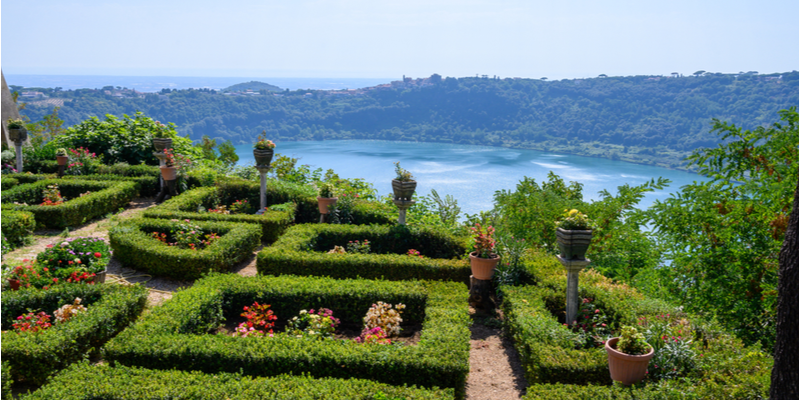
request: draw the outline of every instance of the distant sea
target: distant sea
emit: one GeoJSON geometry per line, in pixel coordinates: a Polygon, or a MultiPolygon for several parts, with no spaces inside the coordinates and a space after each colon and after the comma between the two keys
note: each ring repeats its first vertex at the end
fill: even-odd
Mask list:
{"type": "Polygon", "coordinates": [[[346,89],[357,89],[387,83],[393,80],[400,80],[400,77],[390,78],[281,78],[259,77],[185,77],[163,76],[115,76],[93,75],[46,75],[4,74],[8,85],[28,87],[52,88],[59,87],[63,90],[78,89],[99,89],[105,86],[117,86],[144,92],[158,92],[165,88],[174,89],[205,88],[217,90],[223,89],[235,84],[253,81],[258,81],[274,85],[283,89],[296,90],[308,89],[323,90],[346,89]]]}

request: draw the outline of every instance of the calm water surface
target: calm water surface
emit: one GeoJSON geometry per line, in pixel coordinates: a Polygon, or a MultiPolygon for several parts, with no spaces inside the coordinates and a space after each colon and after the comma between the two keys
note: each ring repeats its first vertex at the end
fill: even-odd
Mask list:
{"type": "MultiPolygon", "coordinates": [[[[583,192],[585,200],[599,199],[598,192],[605,189],[615,195],[617,187],[625,184],[638,185],[661,176],[673,182],[663,190],[650,193],[640,202],[640,208],[646,208],[657,199],[664,200],[681,186],[703,178],[692,173],[605,159],[554,154],[537,151],[453,144],[352,140],[346,141],[277,142],[276,152],[300,159],[299,164],[308,164],[313,168],[332,169],[343,178],[362,178],[374,185],[381,195],[391,193],[391,180],[395,177],[393,162],[399,161],[402,167],[412,172],[418,183],[417,194],[428,195],[433,188],[443,197],[447,194],[453,195],[464,213],[472,214],[493,208],[493,194],[499,190],[515,190],[517,183],[526,176],[533,178],[538,182],[546,181],[548,172],[552,171],[567,181],[576,181],[584,185],[583,192]]],[[[254,165],[251,145],[240,145],[235,147],[240,158],[239,165],[254,165]]]]}

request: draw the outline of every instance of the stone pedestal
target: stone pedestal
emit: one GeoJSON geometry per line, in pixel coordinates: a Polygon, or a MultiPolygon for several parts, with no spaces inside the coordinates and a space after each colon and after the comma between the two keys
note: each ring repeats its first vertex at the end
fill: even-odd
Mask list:
{"type": "Polygon", "coordinates": [[[263,212],[267,206],[266,180],[266,174],[270,168],[269,165],[257,165],[256,167],[259,172],[260,176],[260,210],[263,214],[263,212]]]}
{"type": "Polygon", "coordinates": [[[65,173],[66,165],[58,165],[57,177],[61,178],[63,177],[65,173]]]}
{"type": "Polygon", "coordinates": [[[565,322],[569,325],[572,325],[577,316],[578,307],[580,303],[578,292],[579,272],[592,262],[588,259],[576,260],[565,260],[559,254],[558,259],[567,271],[566,313],[566,318],[565,322]]]}
{"type": "Polygon", "coordinates": [[[18,173],[22,173],[23,171],[23,156],[22,147],[23,141],[14,141],[16,156],[16,169],[18,173]]]}
{"type": "Polygon", "coordinates": [[[402,225],[406,225],[406,210],[415,204],[415,200],[402,200],[395,199],[394,204],[399,208],[399,213],[398,224],[402,225]]]}
{"type": "Polygon", "coordinates": [[[470,276],[470,292],[468,301],[469,305],[475,309],[476,313],[491,315],[493,310],[496,306],[492,298],[492,291],[491,280],[476,279],[474,276],[470,276]]]}
{"type": "Polygon", "coordinates": [[[166,181],[162,179],[162,188],[155,201],[158,205],[159,204],[168,199],[177,196],[177,180],[166,181]]]}
{"type": "MultiPolygon", "coordinates": [[[[153,152],[153,154],[158,160],[159,158],[159,167],[165,167],[166,165],[166,154],[164,154],[162,150],[162,152],[155,151],[157,152],[153,152]]],[[[160,188],[161,186],[162,191],[164,191],[166,186],[163,177],[159,176],[160,188]]]]}

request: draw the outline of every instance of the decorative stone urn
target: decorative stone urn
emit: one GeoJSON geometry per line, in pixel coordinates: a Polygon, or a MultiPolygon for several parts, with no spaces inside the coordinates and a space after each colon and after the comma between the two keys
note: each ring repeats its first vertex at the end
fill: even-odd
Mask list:
{"type": "Polygon", "coordinates": [[[477,252],[473,252],[469,254],[471,270],[472,274],[475,279],[486,280],[491,280],[497,265],[501,258],[496,254],[490,254],[491,258],[484,258],[478,257],[477,252]]]}
{"type": "Polygon", "coordinates": [[[253,152],[257,167],[258,166],[269,166],[274,155],[274,149],[254,149],[253,152]]]}
{"type": "Polygon", "coordinates": [[[404,181],[400,181],[396,179],[392,179],[392,186],[395,200],[411,200],[416,188],[417,184],[416,180],[404,181]]]}
{"type": "Polygon", "coordinates": [[[162,176],[165,181],[172,181],[177,179],[177,172],[178,172],[176,167],[162,167],[160,168],[161,170],[162,176]]]}
{"type": "Polygon", "coordinates": [[[612,380],[617,381],[625,385],[631,385],[640,382],[645,376],[649,362],[654,356],[654,349],[650,346],[650,350],[647,354],[641,355],[631,355],[620,352],[616,348],[619,337],[609,339],[604,346],[608,355],[609,369],[612,380]]]}
{"type": "Polygon", "coordinates": [[[10,128],[8,129],[8,133],[9,139],[13,142],[23,142],[28,139],[27,138],[27,130],[24,128],[10,128]]]}
{"type": "Polygon", "coordinates": [[[172,139],[170,138],[153,138],[152,141],[155,150],[160,153],[164,151],[164,150],[168,148],[172,148],[172,139]]]}
{"type": "Polygon", "coordinates": [[[557,228],[557,243],[563,259],[568,260],[583,260],[590,244],[592,239],[592,230],[566,230],[561,228],[557,228]]]}
{"type": "Polygon", "coordinates": [[[319,212],[322,214],[328,214],[329,212],[329,206],[333,205],[338,201],[338,197],[329,198],[317,197],[318,203],[319,212]]]}
{"type": "Polygon", "coordinates": [[[104,283],[106,279],[107,269],[107,268],[102,271],[97,273],[96,273],[94,279],[93,277],[93,281],[95,284],[104,283]]]}

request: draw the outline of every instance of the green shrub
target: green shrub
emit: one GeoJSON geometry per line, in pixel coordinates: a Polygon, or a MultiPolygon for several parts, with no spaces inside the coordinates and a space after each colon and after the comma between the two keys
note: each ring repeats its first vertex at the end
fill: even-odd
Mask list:
{"type": "MultiPolygon", "coordinates": [[[[179,196],[170,199],[158,206],[145,210],[143,216],[149,218],[174,219],[184,219],[210,221],[222,221],[259,224],[262,228],[262,239],[266,242],[274,242],[284,232],[294,219],[295,206],[291,205],[289,211],[275,211],[269,210],[262,215],[246,214],[221,214],[205,212],[198,212],[199,206],[209,210],[220,204],[220,198],[231,198],[231,196],[224,195],[219,187],[199,187],[183,193],[179,196]]],[[[228,204],[240,199],[229,200],[228,204]]]]}
{"type": "Polygon", "coordinates": [[[124,176],[108,174],[93,174],[91,175],[68,175],[63,177],[62,180],[79,180],[102,181],[125,181],[136,182],[139,188],[138,196],[145,197],[152,197],[157,195],[160,191],[160,182],[158,176],[150,176],[146,175],[138,176],[124,176]]]}
{"type": "Polygon", "coordinates": [[[291,227],[274,245],[264,248],[257,256],[258,273],[275,275],[286,274],[328,276],[339,278],[356,278],[400,280],[418,279],[468,282],[471,273],[468,260],[460,259],[467,250],[463,240],[434,230],[409,228],[401,225],[394,226],[376,225],[368,226],[313,224],[304,224],[291,227]],[[327,254],[335,246],[345,247],[349,241],[368,240],[374,254],[327,254]],[[414,257],[406,255],[409,249],[417,249],[425,258],[414,257]]]}
{"type": "Polygon", "coordinates": [[[118,333],[138,316],[144,307],[147,296],[147,289],[138,285],[132,286],[104,285],[59,285],[47,290],[24,290],[2,293],[2,357],[4,362],[8,362],[14,377],[36,384],[41,384],[53,373],[80,359],[93,348],[97,349],[106,341],[118,333]],[[54,325],[45,331],[36,333],[17,333],[9,330],[15,318],[31,310],[41,310],[50,314],[64,304],[72,304],[76,297],[81,298],[88,311],[72,318],[68,323],[54,325]]]}
{"type": "Polygon", "coordinates": [[[80,362],[52,379],[50,383],[25,398],[26,400],[49,399],[72,400],[85,399],[134,400],[186,398],[201,400],[271,400],[286,399],[309,400],[315,399],[336,400],[370,400],[379,398],[396,400],[405,399],[439,400],[452,399],[454,395],[453,389],[436,389],[432,390],[412,387],[400,387],[359,379],[336,379],[330,378],[316,379],[305,376],[282,375],[268,378],[259,378],[227,373],[210,375],[194,371],[166,371],[120,366],[93,366],[80,362]]]}
{"type": "MultiPolygon", "coordinates": [[[[54,174],[42,174],[20,173],[16,173],[12,174],[7,174],[3,175],[3,179],[14,179],[20,184],[34,183],[35,182],[46,179],[55,179],[57,176],[54,174]]],[[[3,186],[3,190],[7,190],[11,187],[5,187],[5,183],[3,186]]]]}
{"type": "Polygon", "coordinates": [[[59,228],[78,226],[94,218],[117,210],[128,205],[139,190],[139,185],[135,182],[125,181],[121,182],[78,180],[62,180],[48,179],[29,184],[21,185],[3,192],[2,201],[3,213],[7,210],[19,210],[33,213],[39,228],[59,228]],[[37,205],[42,202],[42,191],[49,185],[58,185],[62,195],[70,199],[62,204],[50,206],[37,205]],[[79,197],[83,192],[92,191],[87,195],[79,197]],[[12,204],[14,203],[25,203],[30,205],[12,204]]]}
{"type": "Polygon", "coordinates": [[[127,220],[110,230],[109,239],[116,258],[125,266],[148,272],[160,276],[166,276],[181,280],[196,279],[209,271],[227,271],[241,261],[251,256],[253,250],[261,243],[261,229],[259,225],[217,221],[192,221],[192,223],[201,227],[206,234],[213,232],[222,237],[202,250],[181,249],[176,246],[169,246],[152,237],[152,232],[167,233],[176,225],[172,220],[139,218],[127,220]]]}
{"type": "Polygon", "coordinates": [[[19,184],[19,180],[18,179],[5,176],[1,176],[3,177],[0,177],[0,187],[2,187],[2,190],[6,190],[11,188],[19,184]]]}
{"type": "Polygon", "coordinates": [[[157,369],[199,370],[207,373],[238,372],[255,376],[271,376],[287,373],[324,377],[369,379],[393,385],[413,384],[418,386],[454,388],[462,396],[469,367],[469,316],[466,302],[468,293],[461,284],[440,282],[395,282],[284,276],[279,277],[224,275],[215,275],[197,281],[192,288],[178,293],[107,344],[104,350],[105,359],[118,364],[157,369]],[[363,345],[350,341],[301,339],[278,333],[273,338],[254,338],[207,334],[214,331],[222,321],[254,301],[269,304],[279,318],[294,316],[301,309],[327,307],[342,321],[359,322],[372,303],[379,301],[402,302],[409,306],[402,316],[412,321],[423,319],[423,328],[419,344],[402,346],[384,345],[363,345]]]}
{"type": "Polygon", "coordinates": [[[2,392],[0,393],[0,397],[3,400],[13,400],[12,391],[13,379],[11,375],[10,366],[8,362],[4,361],[3,360],[1,373],[2,377],[2,392]]]}
{"type": "Polygon", "coordinates": [[[4,210],[2,214],[2,218],[0,223],[2,232],[5,237],[13,247],[18,247],[24,245],[26,241],[33,233],[36,226],[36,222],[33,213],[26,211],[4,210]]]}

